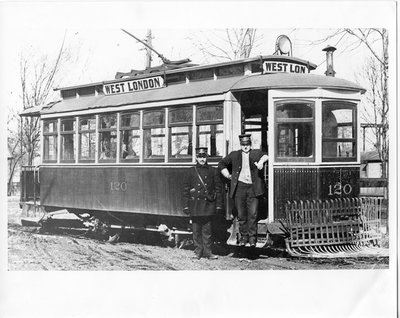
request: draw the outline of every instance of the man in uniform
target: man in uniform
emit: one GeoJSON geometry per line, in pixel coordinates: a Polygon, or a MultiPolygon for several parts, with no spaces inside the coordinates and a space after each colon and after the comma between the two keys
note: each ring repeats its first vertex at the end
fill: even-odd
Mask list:
{"type": "Polygon", "coordinates": [[[196,165],[190,169],[185,176],[183,194],[183,212],[191,216],[192,222],[192,227],[195,250],[194,258],[199,259],[203,257],[210,259],[216,259],[219,258],[211,253],[211,246],[212,242],[211,237],[212,232],[211,225],[212,218],[217,210],[222,210],[222,184],[220,176],[217,169],[208,165],[207,160],[208,155],[206,147],[196,148],[196,165]]]}
{"type": "Polygon", "coordinates": [[[264,192],[263,180],[260,171],[268,160],[267,154],[258,149],[251,149],[251,134],[243,134],[239,136],[241,148],[242,150],[234,151],[229,154],[219,162],[219,169],[224,177],[231,180],[230,197],[234,200],[238,215],[240,238],[240,245],[244,246],[249,242],[251,247],[255,247],[257,239],[257,214],[259,198],[264,192]],[[229,166],[232,170],[232,174],[228,171],[229,166]]]}

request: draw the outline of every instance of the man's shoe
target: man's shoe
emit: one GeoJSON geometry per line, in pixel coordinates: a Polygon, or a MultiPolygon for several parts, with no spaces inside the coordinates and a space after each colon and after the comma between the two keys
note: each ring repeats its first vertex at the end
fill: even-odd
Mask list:
{"type": "Polygon", "coordinates": [[[255,248],[256,246],[256,240],[254,239],[250,239],[250,247],[255,248]]]}
{"type": "Polygon", "coordinates": [[[240,240],[239,245],[241,246],[245,246],[247,243],[247,239],[242,237],[240,240]]]}
{"type": "Polygon", "coordinates": [[[211,254],[205,257],[208,259],[213,260],[218,259],[218,256],[213,254],[211,254]]]}
{"type": "Polygon", "coordinates": [[[201,255],[197,254],[194,255],[190,258],[200,260],[201,259],[201,255]]]}

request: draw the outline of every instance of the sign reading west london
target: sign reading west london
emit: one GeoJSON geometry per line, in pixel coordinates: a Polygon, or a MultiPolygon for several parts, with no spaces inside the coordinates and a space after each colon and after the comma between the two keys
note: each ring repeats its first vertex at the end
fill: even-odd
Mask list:
{"type": "Polygon", "coordinates": [[[126,93],[145,90],[161,88],[163,87],[164,83],[163,77],[158,76],[156,77],[146,78],[142,79],[127,81],[109,84],[104,84],[103,91],[105,95],[110,95],[126,93]]]}
{"type": "Polygon", "coordinates": [[[264,72],[269,73],[278,73],[282,72],[295,73],[308,73],[308,69],[307,66],[299,64],[286,62],[276,61],[265,61],[263,64],[264,72]]]}

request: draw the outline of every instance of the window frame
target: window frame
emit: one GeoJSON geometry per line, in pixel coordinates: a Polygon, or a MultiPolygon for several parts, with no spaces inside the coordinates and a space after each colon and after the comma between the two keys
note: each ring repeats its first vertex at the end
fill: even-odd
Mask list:
{"type": "MultiPolygon", "coordinates": [[[[203,134],[200,130],[200,126],[215,125],[216,129],[215,134],[216,137],[219,132],[223,139],[224,133],[224,107],[223,102],[216,102],[212,103],[200,104],[196,105],[196,123],[195,121],[196,129],[196,147],[207,147],[200,144],[200,135],[203,134]],[[213,107],[217,106],[217,107],[221,108],[222,117],[221,119],[205,120],[199,120],[198,113],[200,109],[209,107],[213,107]],[[221,125],[221,129],[219,131],[217,125],[221,125]]],[[[213,162],[219,161],[223,156],[224,151],[224,147],[222,144],[222,148],[220,152],[222,154],[219,156],[212,156],[212,150],[208,150],[209,154],[208,161],[213,162]]],[[[217,146],[215,150],[217,151],[217,146]]]]}
{"type": "Polygon", "coordinates": [[[47,120],[44,120],[43,123],[43,163],[57,163],[58,153],[58,137],[59,139],[58,132],[58,119],[51,119],[47,120]],[[55,137],[54,149],[55,151],[55,159],[50,159],[46,158],[46,151],[45,153],[46,145],[46,138],[48,138],[49,137],[55,137]],[[46,133],[45,128],[46,124],[50,124],[48,123],[53,123],[54,127],[53,131],[49,132],[48,130],[46,133]]]}
{"type": "Polygon", "coordinates": [[[95,162],[96,154],[96,143],[98,142],[98,138],[96,132],[96,116],[94,115],[88,115],[90,116],[85,116],[79,117],[78,124],[78,155],[78,162],[81,163],[93,163],[95,162]],[[94,151],[93,158],[90,158],[86,159],[86,158],[82,159],[82,134],[85,134],[83,133],[94,134],[95,138],[94,143],[94,151]],[[81,129],[81,122],[84,120],[88,120],[90,119],[94,119],[94,127],[91,129],[81,129]]]}
{"type": "Polygon", "coordinates": [[[326,100],[321,103],[322,107],[321,118],[321,130],[322,128],[321,137],[321,158],[322,162],[357,162],[358,154],[358,132],[357,127],[358,123],[357,112],[357,103],[349,101],[337,100],[326,100]],[[352,122],[353,138],[324,138],[323,133],[324,124],[323,119],[323,115],[326,110],[333,104],[344,106],[336,109],[347,109],[352,111],[352,122]],[[349,142],[353,143],[353,157],[324,157],[323,146],[325,142],[349,142]],[[347,105],[349,107],[343,107],[347,105]]]}
{"type": "Polygon", "coordinates": [[[131,162],[136,163],[140,161],[140,151],[142,150],[139,150],[139,154],[134,158],[125,159],[122,155],[123,136],[123,132],[128,131],[132,131],[137,130],[139,133],[138,137],[134,137],[138,139],[139,139],[139,148],[142,149],[141,140],[141,114],[140,110],[131,110],[133,111],[128,111],[120,113],[120,124],[118,128],[120,136],[120,162],[127,163],[131,162]],[[132,114],[138,115],[139,119],[139,122],[137,126],[129,125],[131,126],[123,126],[123,117],[127,115],[134,115],[132,114]]]}
{"type": "Polygon", "coordinates": [[[143,162],[165,162],[167,147],[167,142],[166,140],[167,136],[166,119],[167,121],[166,114],[166,109],[164,106],[163,108],[159,108],[153,109],[143,110],[143,116],[142,129],[141,131],[143,135],[143,139],[142,150],[143,162]],[[163,140],[163,154],[154,158],[147,158],[145,157],[146,153],[145,148],[147,145],[146,135],[145,132],[146,130],[150,130],[150,141],[152,137],[151,133],[151,129],[155,129],[157,128],[162,128],[164,129],[163,140]],[[164,113],[164,123],[160,124],[145,124],[145,118],[146,114],[150,113],[154,113],[155,112],[159,112],[164,113]]]}
{"type": "MultiPolygon", "coordinates": [[[[117,158],[118,146],[118,115],[115,111],[115,113],[107,113],[99,114],[98,117],[98,133],[96,134],[98,147],[99,151],[98,150],[97,158],[99,163],[116,163],[117,158]],[[115,156],[116,157],[112,158],[101,159],[101,137],[100,139],[101,134],[106,132],[110,132],[110,134],[115,131],[115,156]],[[110,117],[112,116],[116,117],[115,118],[115,127],[107,128],[102,128],[101,125],[102,121],[102,117],[110,117]]],[[[110,153],[111,151],[111,143],[110,145],[110,153]]]]}
{"type": "Polygon", "coordinates": [[[193,158],[193,125],[194,121],[193,114],[193,105],[180,105],[182,106],[169,107],[168,110],[168,162],[192,162],[193,158]],[[182,134],[188,135],[189,139],[188,152],[188,156],[176,157],[172,157],[172,136],[176,135],[176,133],[172,133],[172,128],[176,127],[188,127],[189,131],[186,133],[179,133],[182,134]],[[191,114],[190,121],[186,122],[181,122],[171,123],[171,113],[180,110],[188,110],[191,114]]]}
{"type": "Polygon", "coordinates": [[[285,100],[278,100],[274,102],[274,116],[275,120],[274,125],[274,135],[275,133],[274,142],[275,162],[283,163],[286,162],[290,163],[297,162],[316,162],[316,144],[315,140],[316,132],[316,110],[315,112],[316,103],[314,100],[296,99],[287,99],[285,100]],[[312,143],[311,150],[312,148],[312,155],[308,157],[279,157],[279,126],[283,124],[302,124],[311,124],[312,132],[310,139],[312,143]],[[312,113],[312,117],[298,118],[278,118],[277,113],[278,107],[287,104],[302,104],[306,106],[311,108],[312,113]],[[309,104],[309,106],[304,104],[309,104]]]}
{"type": "Polygon", "coordinates": [[[60,125],[60,162],[63,163],[75,163],[76,159],[77,152],[76,141],[76,118],[74,117],[70,117],[68,118],[61,118],[60,125]],[[73,159],[63,159],[64,150],[62,140],[63,142],[63,137],[67,135],[72,135],[73,139],[73,159]],[[67,122],[65,121],[71,121],[75,127],[71,130],[63,130],[63,122],[67,122]]]}

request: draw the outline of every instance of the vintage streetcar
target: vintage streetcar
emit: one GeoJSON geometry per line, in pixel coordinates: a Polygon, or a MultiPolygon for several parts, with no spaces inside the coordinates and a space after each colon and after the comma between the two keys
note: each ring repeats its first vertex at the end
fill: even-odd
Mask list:
{"type": "MultiPolygon", "coordinates": [[[[258,248],[269,242],[269,234],[281,234],[285,236],[288,249],[294,256],[322,252],[340,253],[354,250],[359,244],[375,238],[360,219],[360,206],[366,204],[359,196],[360,159],[359,140],[359,105],[364,89],[355,83],[335,77],[332,59],[334,47],[324,49],[328,63],[325,75],[312,75],[317,66],[309,61],[293,57],[279,45],[291,42],[285,35],[277,40],[276,53],[209,65],[196,65],[187,60],[173,63],[166,61],[158,67],[149,67],[144,70],[117,74],[113,80],[59,89],[61,100],[24,111],[20,116],[41,116],[41,164],[34,167],[24,167],[22,175],[21,204],[48,212],[64,209],[82,218],[89,216],[111,228],[162,230],[176,236],[190,233],[190,218],[182,212],[182,182],[185,171],[195,163],[195,147],[208,147],[209,163],[216,167],[220,159],[232,151],[240,148],[238,134],[252,133],[253,148],[260,148],[268,153],[270,159],[263,172],[267,194],[260,204],[258,228],[258,248]]],[[[238,238],[233,204],[226,195],[224,215],[216,216],[214,231],[217,240],[235,244],[238,238]]],[[[376,217],[368,216],[369,228],[376,217]]],[[[229,185],[225,181],[226,193],[229,185]]]]}

